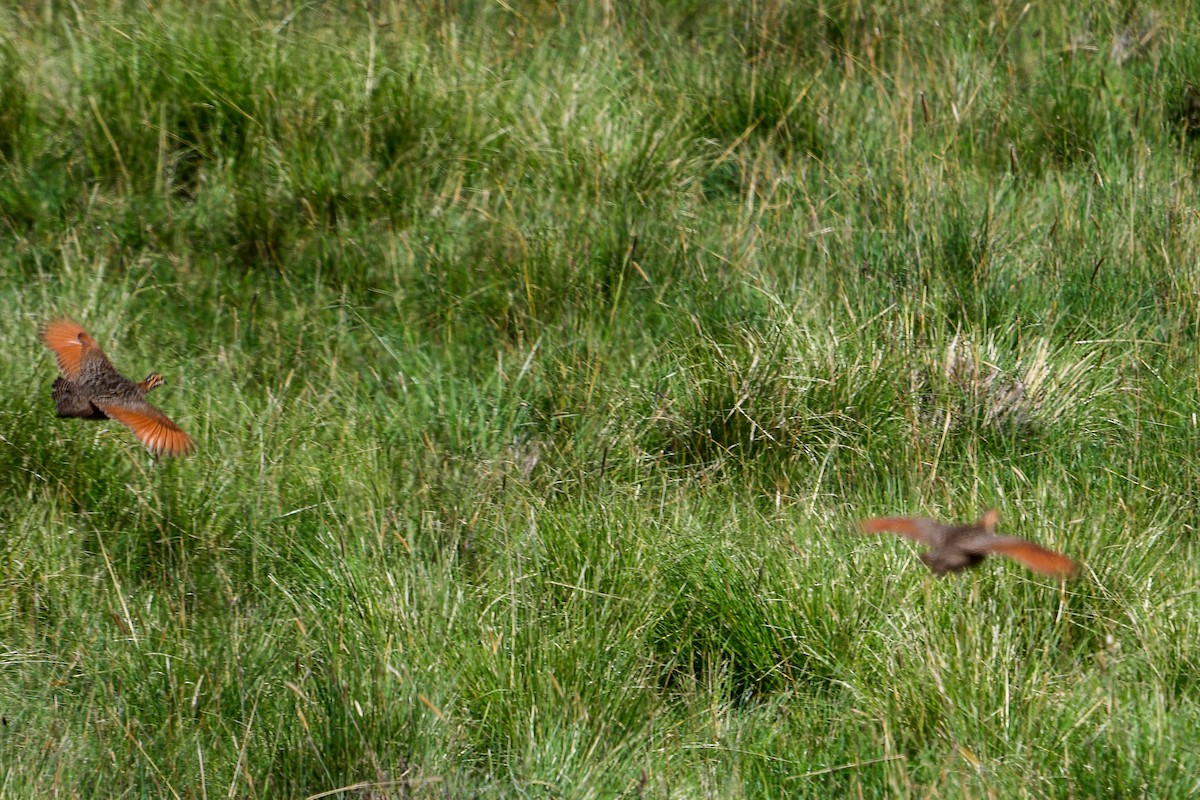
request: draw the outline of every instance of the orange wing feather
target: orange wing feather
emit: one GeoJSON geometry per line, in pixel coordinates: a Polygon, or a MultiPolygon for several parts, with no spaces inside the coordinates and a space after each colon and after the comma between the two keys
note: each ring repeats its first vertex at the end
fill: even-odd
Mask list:
{"type": "Polygon", "coordinates": [[[94,348],[103,357],[103,353],[95,342],[78,323],[66,318],[49,322],[42,330],[42,340],[55,354],[60,370],[67,379],[73,381],[78,378],[85,353],[94,348]]]}
{"type": "Polygon", "coordinates": [[[1070,558],[1037,545],[1014,537],[1010,540],[989,544],[986,550],[1010,557],[1032,570],[1043,574],[1068,577],[1074,575],[1078,569],[1078,565],[1070,558]]]}
{"type": "Polygon", "coordinates": [[[94,399],[93,403],[111,418],[127,426],[149,451],[157,457],[187,455],[195,449],[194,441],[168,417],[152,405],[144,402],[136,404],[108,402],[94,399]]]}
{"type": "Polygon", "coordinates": [[[925,544],[930,544],[932,532],[937,528],[938,523],[932,520],[921,518],[873,518],[860,522],[860,528],[867,533],[875,533],[888,532],[895,533],[925,544]]]}

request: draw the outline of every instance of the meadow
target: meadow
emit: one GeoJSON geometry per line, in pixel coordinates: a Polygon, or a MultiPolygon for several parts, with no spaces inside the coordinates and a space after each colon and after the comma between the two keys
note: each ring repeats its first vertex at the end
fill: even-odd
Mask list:
{"type": "Polygon", "coordinates": [[[0,597],[0,797],[357,798],[1195,797],[1200,791],[1200,141],[1200,8],[1185,0],[1100,0],[1071,4],[967,0],[697,0],[572,3],[525,0],[327,2],[23,0],[0,7],[0,597]],[[56,419],[48,391],[57,371],[37,329],[63,314],[80,321],[128,376],[166,375],[152,399],[198,441],[195,456],[155,462],[119,424],[56,419]],[[969,520],[996,506],[1003,530],[1063,551],[1084,565],[1072,582],[1036,575],[1003,558],[939,580],[924,569],[911,542],[855,535],[859,518],[907,513],[969,520]]]}

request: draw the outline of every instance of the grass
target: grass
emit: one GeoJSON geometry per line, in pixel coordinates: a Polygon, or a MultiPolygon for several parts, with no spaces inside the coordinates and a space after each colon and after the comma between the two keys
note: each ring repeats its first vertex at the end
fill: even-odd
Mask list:
{"type": "Polygon", "coordinates": [[[1198,422],[1200,299],[1196,10],[1184,2],[1003,5],[972,3],[480,3],[132,3],[99,0],[73,5],[19,3],[0,12],[0,345],[0,666],[0,796],[215,797],[1188,797],[1197,792],[1200,685],[1198,422]],[[61,313],[82,321],[126,374],[165,373],[156,401],[199,442],[194,458],[154,464],[122,428],[53,418],[48,392],[54,362],[37,340],[38,324],[61,313]],[[1002,528],[1064,550],[1086,564],[1081,578],[1063,586],[1000,561],[939,581],[924,571],[908,543],[852,536],[856,518],[901,512],[967,518],[999,506],[1002,528]]]}

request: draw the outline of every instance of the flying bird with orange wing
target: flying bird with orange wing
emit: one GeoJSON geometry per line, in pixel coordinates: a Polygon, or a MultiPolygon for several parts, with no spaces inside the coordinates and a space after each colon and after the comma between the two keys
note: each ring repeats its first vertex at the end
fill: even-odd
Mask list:
{"type": "Polygon", "coordinates": [[[926,545],[928,550],[920,554],[921,560],[937,575],[978,566],[988,554],[1004,555],[1039,573],[1060,577],[1070,577],[1076,573],[1078,564],[1065,556],[1018,537],[999,535],[994,532],[999,518],[999,511],[991,508],[975,523],[950,525],[926,518],[909,518],[893,517],[868,519],[859,524],[864,533],[892,532],[926,545]]]}
{"type": "Polygon", "coordinates": [[[194,440],[160,410],[146,401],[145,396],[149,391],[165,382],[160,374],[151,372],[144,381],[133,382],[117,371],[93,338],[78,324],[68,319],[59,319],[46,324],[41,332],[42,341],[54,352],[62,376],[54,381],[52,393],[59,417],[71,417],[94,420],[113,419],[128,427],[146,448],[156,457],[187,455],[195,449],[194,440]]]}

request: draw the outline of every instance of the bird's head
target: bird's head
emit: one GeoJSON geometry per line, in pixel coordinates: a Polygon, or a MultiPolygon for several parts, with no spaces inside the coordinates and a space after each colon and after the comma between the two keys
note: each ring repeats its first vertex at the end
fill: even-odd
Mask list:
{"type": "Polygon", "coordinates": [[[161,385],[165,384],[165,378],[160,374],[156,372],[151,372],[141,384],[142,392],[147,392],[161,385]]]}

